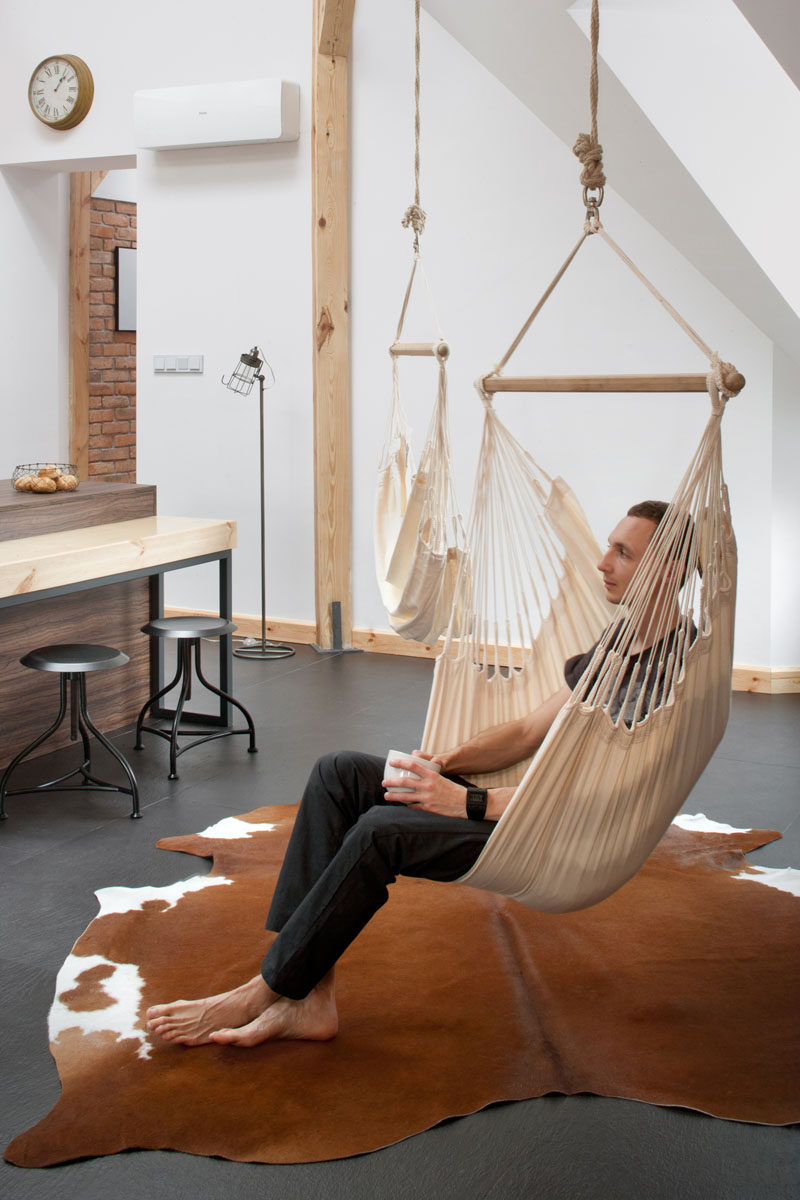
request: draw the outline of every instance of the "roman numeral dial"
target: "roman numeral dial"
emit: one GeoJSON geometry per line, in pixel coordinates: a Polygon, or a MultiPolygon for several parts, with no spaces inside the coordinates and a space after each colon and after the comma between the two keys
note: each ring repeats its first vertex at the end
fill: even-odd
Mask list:
{"type": "Polygon", "coordinates": [[[60,130],[72,128],[81,122],[87,115],[92,104],[94,88],[92,75],[86,63],[75,55],[54,55],[45,59],[35,68],[28,86],[29,104],[35,116],[50,128],[60,130]]]}

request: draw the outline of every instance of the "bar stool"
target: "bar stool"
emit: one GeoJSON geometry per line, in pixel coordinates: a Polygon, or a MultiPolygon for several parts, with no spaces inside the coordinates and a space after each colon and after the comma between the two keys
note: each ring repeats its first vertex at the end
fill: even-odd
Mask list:
{"type": "MultiPolygon", "coordinates": [[[[177,758],[186,751],[202,743],[215,739],[234,735],[249,734],[248,753],[256,753],[255,730],[251,716],[238,701],[209,682],[202,673],[200,642],[201,638],[217,639],[235,632],[236,625],[226,619],[190,615],[155,619],[142,627],[142,632],[152,637],[178,640],[178,663],[176,675],[166,686],[149,698],[141,710],[136,725],[135,749],[142,750],[141,734],[145,732],[157,735],[168,741],[170,747],[169,780],[178,779],[177,758]],[[247,728],[226,728],[199,736],[197,731],[180,727],[184,712],[184,704],[191,694],[193,650],[196,677],[205,688],[241,712],[247,723],[247,728]],[[181,687],[176,708],[164,714],[166,719],[172,718],[169,730],[143,724],[146,711],[180,682],[181,687]],[[178,737],[182,734],[195,739],[182,747],[178,745],[178,737]]],[[[203,714],[187,714],[185,719],[194,723],[212,724],[215,719],[203,714]]]]}
{"type": "Polygon", "coordinates": [[[130,660],[124,652],[108,646],[75,643],[51,645],[31,651],[19,660],[22,665],[35,670],[58,672],[60,676],[60,706],[58,715],[51,726],[13,758],[0,779],[0,819],[5,819],[5,796],[51,791],[90,790],[115,792],[130,795],[133,803],[131,818],[140,818],[138,788],[134,774],[123,755],[108,741],[91,720],[86,705],[86,673],[112,669],[127,664],[130,660]],[[40,785],[9,789],[8,784],[17,766],[52,735],[62,723],[67,709],[67,684],[69,689],[71,739],[75,742],[80,735],[83,745],[83,760],[77,768],[40,785]],[[90,734],[108,751],[124,770],[130,786],[124,787],[98,779],[91,772],[91,757],[90,734]],[[66,781],[79,774],[82,778],[80,783],[69,785],[66,781]]]}

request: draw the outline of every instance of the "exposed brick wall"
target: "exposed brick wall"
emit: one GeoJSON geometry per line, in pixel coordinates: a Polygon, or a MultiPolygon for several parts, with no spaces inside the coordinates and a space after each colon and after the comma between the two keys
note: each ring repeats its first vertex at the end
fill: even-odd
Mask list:
{"type": "Polygon", "coordinates": [[[127,202],[93,198],[91,202],[90,280],[89,311],[89,476],[124,482],[136,482],[136,332],[115,330],[115,246],[136,247],[136,204],[127,202]]]}

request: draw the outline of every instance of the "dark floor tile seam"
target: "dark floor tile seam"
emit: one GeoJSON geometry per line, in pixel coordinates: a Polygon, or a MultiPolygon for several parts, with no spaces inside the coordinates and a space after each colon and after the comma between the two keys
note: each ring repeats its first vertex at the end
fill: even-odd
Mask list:
{"type": "MultiPolygon", "coordinates": [[[[781,840],[788,839],[791,834],[793,836],[795,829],[800,830],[800,815],[795,815],[786,826],[780,829],[781,836],[781,840]]],[[[800,868],[800,862],[796,865],[800,868]]]]}
{"type": "Polygon", "coordinates": [[[303,671],[314,669],[335,658],[341,657],[345,652],[340,651],[330,655],[321,656],[316,659],[308,661],[299,661],[290,668],[285,668],[273,675],[260,676],[257,680],[245,683],[240,674],[235,681],[236,690],[232,693],[236,699],[240,690],[249,690],[266,685],[270,686],[288,677],[303,671]]]}
{"type": "Polygon", "coordinates": [[[731,762],[738,762],[755,766],[760,766],[774,768],[782,768],[787,770],[800,772],[800,762],[778,762],[765,760],[759,757],[755,757],[751,755],[741,755],[724,750],[717,749],[713,757],[710,761],[712,762],[716,759],[731,762]]]}

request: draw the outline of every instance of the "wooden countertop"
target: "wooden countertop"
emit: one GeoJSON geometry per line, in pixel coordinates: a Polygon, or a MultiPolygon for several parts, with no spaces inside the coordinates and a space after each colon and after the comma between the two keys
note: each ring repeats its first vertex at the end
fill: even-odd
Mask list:
{"type": "Polygon", "coordinates": [[[186,517],[150,516],[136,519],[17,538],[0,543],[0,597],[8,597],[105,577],[232,549],[236,544],[236,522],[186,517]]]}
{"type": "Polygon", "coordinates": [[[63,530],[130,520],[155,514],[157,510],[157,491],[155,485],[132,484],[90,479],[82,482],[76,490],[70,492],[36,493],[15,491],[10,480],[0,480],[0,541],[15,538],[24,538],[63,530]]]}

